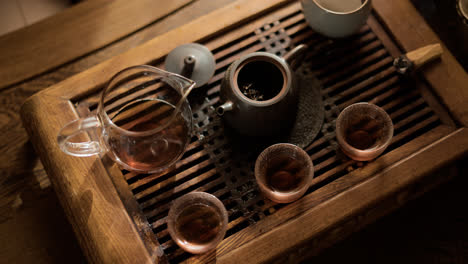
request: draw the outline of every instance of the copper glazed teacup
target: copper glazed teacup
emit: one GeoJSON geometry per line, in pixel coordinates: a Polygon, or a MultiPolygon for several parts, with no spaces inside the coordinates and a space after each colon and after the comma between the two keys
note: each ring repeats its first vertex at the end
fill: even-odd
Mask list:
{"type": "Polygon", "coordinates": [[[336,134],[338,142],[343,152],[352,159],[360,161],[366,161],[373,160],[382,153],[389,145],[393,136],[393,123],[386,111],[376,105],[364,102],[353,104],[345,108],[339,115],[336,121],[336,134]]]}
{"type": "Polygon", "coordinates": [[[264,196],[273,201],[279,203],[288,203],[293,202],[303,196],[308,189],[314,176],[314,167],[310,156],[301,148],[295,145],[287,143],[279,143],[266,148],[257,158],[254,169],[256,181],[260,189],[264,196]]]}

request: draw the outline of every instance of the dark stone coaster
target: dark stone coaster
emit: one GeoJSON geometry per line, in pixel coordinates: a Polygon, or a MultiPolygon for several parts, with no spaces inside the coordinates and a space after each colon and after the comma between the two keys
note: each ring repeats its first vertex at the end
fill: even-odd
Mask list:
{"type": "Polygon", "coordinates": [[[304,148],[311,144],[319,132],[322,126],[324,118],[324,107],[321,94],[321,90],[322,86],[320,82],[313,74],[306,70],[302,70],[301,66],[296,72],[297,81],[299,89],[299,95],[296,115],[294,124],[289,133],[283,142],[286,142],[294,144],[302,148],[304,148]]]}

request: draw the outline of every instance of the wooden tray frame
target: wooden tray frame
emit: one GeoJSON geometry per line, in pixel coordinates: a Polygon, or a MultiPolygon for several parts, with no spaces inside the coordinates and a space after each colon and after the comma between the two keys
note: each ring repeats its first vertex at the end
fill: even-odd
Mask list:
{"type": "MultiPolygon", "coordinates": [[[[123,179],[116,179],[112,170],[118,170],[109,160],[97,157],[79,158],[64,155],[56,143],[56,136],[61,127],[80,116],[71,102],[98,91],[113,73],[131,65],[146,64],[162,59],[173,47],[190,42],[200,42],[215,35],[221,34],[254,17],[260,16],[270,10],[292,2],[284,0],[241,0],[158,37],[134,49],[111,59],[55,85],[29,98],[21,110],[22,120],[41,159],[70,222],[89,261],[103,263],[146,263],[163,262],[162,253],[145,220],[141,218],[138,206],[126,189],[121,186],[123,179]]],[[[447,178],[445,174],[432,174],[437,170],[465,156],[468,151],[468,76],[445,47],[441,62],[428,66],[420,75],[428,82],[457,123],[458,129],[442,127],[415,141],[425,141],[429,144],[421,150],[417,148],[422,142],[411,142],[371,163],[358,173],[351,173],[309,195],[301,202],[318,204],[294,219],[287,218],[288,211],[282,212],[285,220],[267,232],[262,230],[262,225],[256,225],[251,228],[251,236],[242,238],[240,242],[223,241],[215,251],[193,258],[199,261],[217,261],[229,263],[240,263],[288,260],[287,251],[294,260],[300,260],[398,207],[413,196],[425,191],[447,178]],[[338,186],[348,186],[329,199],[323,199],[323,193],[338,186]]],[[[421,46],[440,41],[408,0],[373,0],[374,9],[383,24],[403,50],[411,50],[421,46]]],[[[262,224],[272,224],[267,218],[262,224]]]]}

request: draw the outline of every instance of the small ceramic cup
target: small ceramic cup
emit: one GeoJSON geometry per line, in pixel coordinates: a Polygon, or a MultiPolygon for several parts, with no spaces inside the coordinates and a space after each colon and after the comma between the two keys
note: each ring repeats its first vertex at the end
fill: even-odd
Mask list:
{"type": "Polygon", "coordinates": [[[333,38],[343,38],[351,35],[361,28],[365,23],[371,11],[371,0],[301,0],[304,15],[309,25],[316,31],[326,36],[333,38]]]}
{"type": "Polygon", "coordinates": [[[171,237],[183,250],[195,254],[200,254],[208,251],[216,247],[223,239],[227,230],[228,218],[227,212],[223,204],[218,198],[211,194],[203,192],[191,192],[177,199],[170,208],[167,220],[168,230],[171,237]]]}
{"type": "Polygon", "coordinates": [[[381,108],[373,104],[362,102],[347,106],[339,115],[336,121],[336,134],[338,142],[343,152],[352,159],[360,161],[366,161],[373,160],[383,152],[390,143],[393,136],[393,124],[389,115],[381,108]]]}
{"type": "MultiPolygon", "coordinates": [[[[463,16],[464,19],[468,19],[468,0],[458,0],[458,2],[457,9],[460,15],[463,16]]],[[[465,21],[466,23],[466,20],[465,21]]]]}
{"type": "Polygon", "coordinates": [[[301,198],[309,187],[314,174],[314,170],[312,161],[309,155],[302,149],[295,145],[287,143],[279,143],[271,146],[265,149],[258,157],[255,164],[255,175],[257,183],[264,196],[273,201],[279,203],[289,203],[301,198]]]}

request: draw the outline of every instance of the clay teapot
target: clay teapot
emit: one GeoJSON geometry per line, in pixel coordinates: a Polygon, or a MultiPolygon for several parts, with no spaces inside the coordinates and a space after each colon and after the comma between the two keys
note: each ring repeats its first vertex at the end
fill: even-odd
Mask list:
{"type": "Polygon", "coordinates": [[[259,137],[272,137],[283,133],[292,126],[297,108],[298,89],[296,79],[292,68],[297,65],[297,63],[308,46],[301,44],[282,57],[266,52],[256,52],[245,55],[231,64],[226,72],[221,84],[220,97],[222,104],[216,110],[218,115],[222,116],[228,125],[243,135],[259,137]]]}

